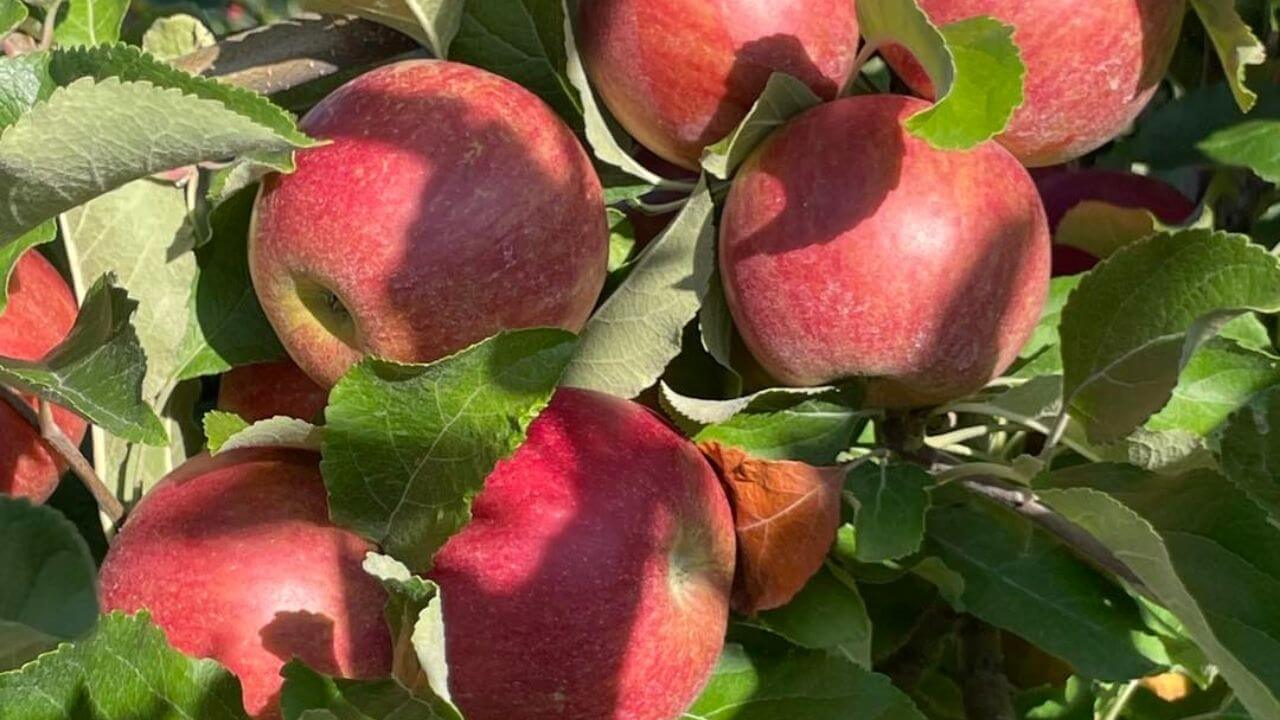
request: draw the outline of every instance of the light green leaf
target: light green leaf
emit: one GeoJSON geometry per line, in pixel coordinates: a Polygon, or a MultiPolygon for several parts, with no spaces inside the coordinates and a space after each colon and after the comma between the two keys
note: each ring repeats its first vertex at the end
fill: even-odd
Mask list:
{"type": "Polygon", "coordinates": [[[118,42],[125,15],[130,4],[129,0],[69,0],[68,10],[65,16],[56,26],[55,39],[59,46],[66,47],[81,45],[89,46],[113,43],[118,42]]]}
{"type": "Polygon", "coordinates": [[[394,679],[360,681],[325,677],[307,667],[299,661],[295,660],[287,664],[281,671],[285,679],[281,697],[281,707],[284,720],[462,720],[462,715],[446,701],[433,697],[418,697],[394,679]]]}
{"type": "Polygon", "coordinates": [[[389,554],[420,573],[428,569],[436,551],[470,520],[470,504],[497,462],[517,449],[529,424],[549,400],[577,344],[571,334],[558,330],[539,329],[504,333],[430,365],[404,365],[370,358],[358,364],[334,387],[326,413],[322,467],[334,520],[378,542],[389,554]]]}
{"type": "Polygon", "coordinates": [[[382,583],[388,594],[386,614],[393,642],[392,677],[407,687],[420,688],[424,679],[437,699],[451,703],[447,680],[448,671],[445,655],[445,640],[440,590],[434,582],[413,575],[405,565],[388,556],[369,552],[363,564],[364,570],[382,583]]]}
{"type": "Polygon", "coordinates": [[[1079,560],[1071,551],[1015,515],[982,505],[952,504],[936,507],[929,512],[927,550],[963,578],[962,609],[991,624],[1013,632],[1066,661],[1084,675],[1103,681],[1120,681],[1151,674],[1164,652],[1158,638],[1146,632],[1136,602],[1109,580],[1079,560]]]}
{"type": "Polygon", "coordinates": [[[856,583],[841,570],[829,564],[821,569],[789,604],[781,608],[764,612],[752,619],[747,619],[742,623],[772,632],[801,647],[818,650],[828,650],[864,669],[871,670],[871,623],[856,583]]]}
{"type": "Polygon", "coordinates": [[[668,229],[643,251],[627,279],[600,307],[584,328],[579,352],[565,372],[564,385],[595,390],[626,398],[633,397],[656,382],[668,364],[680,352],[683,328],[695,317],[706,293],[714,261],[714,203],[705,183],[701,182],[687,204],[668,229]]]}
{"type": "Polygon", "coordinates": [[[217,454],[228,440],[237,434],[249,428],[251,424],[238,415],[226,411],[213,410],[204,415],[202,422],[208,448],[212,454],[217,454]]]}
{"type": "Polygon", "coordinates": [[[757,414],[741,413],[721,423],[705,427],[694,436],[697,442],[714,442],[748,451],[752,457],[763,460],[793,460],[815,465],[832,465],[841,453],[851,447],[868,414],[842,405],[819,401],[805,401],[778,412],[757,414]]]}
{"type": "Polygon", "coordinates": [[[62,641],[73,639],[89,631],[96,623],[98,610],[95,582],[96,568],[87,546],[75,527],[54,509],[30,504],[27,500],[0,496],[0,576],[5,579],[0,584],[0,672],[19,666],[62,641]]]}
{"type": "Polygon", "coordinates": [[[1226,477],[1244,492],[1267,512],[1272,523],[1280,527],[1280,387],[1269,391],[1233,416],[1222,433],[1220,459],[1222,470],[1226,477]]]}
{"type": "Polygon", "coordinates": [[[1214,472],[1198,471],[1179,477],[1158,476],[1129,466],[1096,464],[1055,472],[1038,492],[1043,501],[1107,545],[1181,623],[1255,717],[1280,717],[1280,668],[1272,661],[1280,655],[1280,618],[1273,609],[1280,605],[1280,533],[1262,510],[1224,478],[1214,472]]]}
{"type": "Polygon", "coordinates": [[[609,274],[616,273],[628,265],[636,244],[634,229],[623,211],[610,206],[607,210],[610,231],[608,269],[609,274]]]}
{"type": "Polygon", "coordinates": [[[1235,342],[1216,337],[1199,348],[1182,371],[1169,403],[1145,425],[1150,430],[1181,430],[1206,437],[1225,422],[1230,415],[1267,387],[1280,383],[1280,358],[1244,347],[1235,342]]]}
{"type": "Polygon", "coordinates": [[[933,477],[922,468],[908,463],[868,461],[851,471],[845,478],[846,497],[854,504],[855,513],[853,526],[856,533],[856,560],[865,563],[876,563],[901,558],[918,551],[924,539],[926,513],[930,504],[928,489],[933,483],[933,477]]]}
{"type": "Polygon", "coordinates": [[[187,317],[189,322],[181,345],[179,378],[186,379],[221,373],[238,366],[283,359],[286,353],[265,315],[252,285],[248,262],[248,230],[256,193],[252,188],[238,192],[214,209],[210,217],[212,240],[196,249],[195,256],[200,269],[187,317]]]}
{"type": "Polygon", "coordinates": [[[451,44],[461,25],[464,8],[469,4],[464,0],[303,0],[302,7],[315,12],[334,15],[354,15],[383,24],[413,38],[422,44],[437,58],[449,58],[451,44]]]}
{"type": "Polygon", "coordinates": [[[1059,223],[1053,239],[1056,244],[1077,248],[1097,258],[1107,258],[1122,247],[1167,229],[1150,210],[1143,208],[1126,208],[1099,201],[1085,200],[1070,209],[1059,223]]]}
{"type": "Polygon", "coordinates": [[[138,720],[248,720],[242,704],[240,684],[234,676],[212,660],[194,660],[169,647],[163,632],[151,623],[146,612],[133,617],[115,613],[103,617],[94,633],[78,643],[65,645],[15,671],[0,674],[0,720],[138,720]]]}
{"type": "Polygon", "coordinates": [[[708,173],[720,179],[729,179],[737,168],[764,139],[776,129],[798,114],[819,104],[821,100],[807,85],[791,76],[781,73],[773,73],[764,90],[742,122],[731,134],[703,151],[701,164],[708,173]]]}
{"type": "MultiPolygon", "coordinates": [[[[229,451],[250,448],[287,448],[319,452],[322,444],[322,430],[308,422],[294,418],[279,416],[258,421],[220,438],[221,442],[215,448],[213,436],[209,440],[211,453],[216,454],[229,451]]],[[[219,433],[231,428],[232,423],[219,420],[215,420],[216,425],[214,429],[219,433]]],[[[209,416],[206,415],[206,433],[209,428],[209,416]]]]}
{"type": "Polygon", "coordinates": [[[1128,246],[1085,276],[1065,307],[1061,327],[1065,398],[1072,415],[1085,425],[1093,442],[1107,442],[1125,436],[1166,404],[1191,354],[1231,317],[1244,311],[1277,312],[1280,308],[1280,261],[1245,237],[1195,230],[1155,236],[1128,246]]]}
{"type": "Polygon", "coordinates": [[[1023,101],[1023,80],[1025,68],[1013,38],[1013,28],[983,15],[951,24],[939,30],[913,0],[869,0],[857,4],[860,29],[868,44],[878,47],[894,44],[902,46],[916,58],[934,84],[936,101],[934,106],[910,118],[905,125],[910,131],[936,147],[946,149],[968,149],[1001,133],[1023,101]]]}
{"type": "Polygon", "coordinates": [[[108,275],[96,283],[87,294],[74,327],[63,342],[39,363],[0,358],[0,380],[62,406],[69,408],[124,439],[155,445],[167,443],[167,435],[158,417],[141,398],[146,360],[130,320],[137,305],[108,275]]]}
{"type": "Polygon", "coordinates": [[[677,424],[694,428],[690,434],[695,434],[704,426],[724,423],[741,413],[765,413],[783,411],[808,400],[834,402],[840,398],[840,391],[834,387],[798,388],[772,388],[747,396],[730,400],[709,400],[682,396],[663,382],[660,386],[660,399],[664,408],[677,424]]]}
{"type": "Polygon", "coordinates": [[[846,660],[823,651],[797,650],[779,654],[763,653],[751,654],[740,645],[730,644],[726,648],[708,684],[699,698],[680,720],[846,720],[852,718],[907,720],[925,720],[910,699],[894,687],[887,677],[869,672],[846,660]]]}
{"type": "Polygon", "coordinates": [[[1016,378],[1030,379],[1051,375],[1062,375],[1062,364],[1059,331],[1062,311],[1070,295],[1078,285],[1082,277],[1081,275],[1054,278],[1051,282],[1049,294],[1037,325],[1031,337],[1024,346],[1014,370],[1009,375],[1016,378]]]}
{"type": "Polygon", "coordinates": [[[18,27],[28,16],[28,11],[26,5],[20,0],[0,0],[0,36],[6,35],[18,27]]]}
{"type": "Polygon", "coordinates": [[[34,247],[52,241],[56,236],[57,231],[56,224],[51,220],[43,223],[7,245],[0,245],[0,315],[7,307],[9,282],[19,259],[29,250],[34,247]]]}
{"type": "Polygon", "coordinates": [[[1199,16],[1217,52],[1232,92],[1240,109],[1247,112],[1253,108],[1258,96],[1245,85],[1247,66],[1260,65],[1267,61],[1266,49],[1239,15],[1233,0],[1191,0],[1191,5],[1199,16]]]}
{"type": "Polygon", "coordinates": [[[1091,455],[1093,460],[1121,462],[1163,474],[1178,474],[1194,469],[1215,467],[1215,462],[1204,437],[1185,430],[1150,430],[1146,428],[1140,428],[1129,436],[1114,443],[1096,448],[1091,455]]]}
{"type": "Polygon", "coordinates": [[[156,19],[144,34],[142,40],[142,46],[144,50],[160,60],[169,61],[216,43],[216,38],[200,19],[184,13],[178,13],[156,19]]]}
{"type": "Polygon", "coordinates": [[[298,131],[291,117],[259,96],[231,86],[179,72],[125,45],[55,51],[49,61],[50,76],[63,86],[34,106],[0,134],[0,247],[44,221],[137,178],[202,161],[245,155],[268,161],[312,142],[298,131]]]}
{"type": "Polygon", "coordinates": [[[49,74],[49,52],[35,52],[15,57],[0,56],[0,131],[12,124],[38,101],[47,99],[56,85],[49,74]]]}

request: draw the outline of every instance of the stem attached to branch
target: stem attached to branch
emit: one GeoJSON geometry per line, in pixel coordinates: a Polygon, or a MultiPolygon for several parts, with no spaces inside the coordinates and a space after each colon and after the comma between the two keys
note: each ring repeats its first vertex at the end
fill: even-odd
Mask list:
{"type": "Polygon", "coordinates": [[[19,392],[0,384],[0,397],[12,407],[39,431],[41,437],[55,454],[66,464],[92,494],[100,509],[117,526],[125,514],[123,505],[98,477],[91,464],[55,422],[51,404],[43,399],[38,399],[38,409],[33,409],[19,392]]]}
{"type": "Polygon", "coordinates": [[[960,620],[964,678],[964,703],[967,717],[971,720],[1017,720],[1012,701],[1012,687],[1003,670],[1003,658],[999,630],[970,616],[960,620]]]}
{"type": "Polygon", "coordinates": [[[408,55],[425,56],[425,51],[412,39],[387,27],[362,19],[334,16],[305,15],[296,19],[274,23],[227,38],[216,44],[193,52],[175,60],[174,66],[193,74],[201,74],[264,94],[278,93],[349,70],[375,66],[408,55]]]}
{"type": "Polygon", "coordinates": [[[55,0],[48,7],[41,26],[41,35],[40,40],[37,46],[38,50],[47,50],[53,46],[57,15],[60,11],[63,4],[63,0],[55,0]]]}

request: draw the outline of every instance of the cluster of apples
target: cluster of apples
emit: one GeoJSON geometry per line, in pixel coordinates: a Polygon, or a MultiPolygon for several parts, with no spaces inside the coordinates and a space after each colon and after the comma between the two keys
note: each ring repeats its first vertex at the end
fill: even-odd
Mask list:
{"type": "MultiPolygon", "coordinates": [[[[1025,102],[999,140],[959,153],[937,150],[904,130],[903,121],[927,104],[898,94],[834,99],[853,69],[860,34],[851,0],[585,0],[580,44],[594,85],[619,123],[658,157],[681,168],[696,169],[702,150],[740,122],[773,72],[789,72],[828,101],[773,133],[738,171],[720,223],[719,262],[733,319],[755,359],[779,384],[812,385],[850,377],[866,378],[869,401],[881,407],[928,406],[976,391],[1009,367],[1039,317],[1050,275],[1051,223],[1084,198],[1148,208],[1167,221],[1184,220],[1192,204],[1175,190],[1143,177],[1069,170],[1045,175],[1041,197],[1027,168],[1062,163],[1098,148],[1127,128],[1151,97],[1171,58],[1185,0],[921,0],[938,24],[982,14],[1013,24],[1027,69],[1025,102]]],[[[432,362],[505,329],[545,326],[581,330],[604,284],[608,249],[602,187],[588,155],[573,132],[535,95],[508,80],[472,67],[443,61],[405,61],[369,72],[337,90],[306,115],[301,127],[330,143],[299,153],[296,173],[266,178],[257,201],[249,248],[252,277],[261,303],[294,362],[237,369],[223,378],[221,405],[252,420],[279,414],[319,420],[328,388],[366,354],[408,362],[432,362]]],[[[531,427],[526,444],[494,470],[474,504],[474,520],[436,555],[431,577],[442,587],[450,690],[468,719],[670,720],[682,713],[706,682],[722,646],[735,563],[734,519],[714,471],[695,446],[641,405],[583,390],[561,389],[531,427]]],[[[278,717],[279,668],[292,656],[337,677],[373,678],[390,672],[392,645],[383,621],[384,590],[360,568],[369,543],[330,522],[316,455],[262,448],[195,458],[166,478],[135,508],[101,568],[103,608],[150,611],[176,648],[221,661],[241,678],[248,710],[257,717],[278,717]]],[[[11,280],[9,309],[0,317],[0,355],[38,359],[64,337],[76,314],[74,297],[42,256],[28,252],[11,280]]],[[[43,502],[57,482],[59,465],[19,415],[0,403],[0,490],[43,502]]],[[[913,90],[928,98],[931,84],[909,55],[890,47],[884,56],[913,90]]],[[[78,441],[85,422],[61,410],[58,423],[78,441]]]]}

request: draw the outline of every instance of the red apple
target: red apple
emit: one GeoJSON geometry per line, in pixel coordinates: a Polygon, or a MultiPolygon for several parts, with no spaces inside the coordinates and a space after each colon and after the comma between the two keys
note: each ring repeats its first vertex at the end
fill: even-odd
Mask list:
{"type": "Polygon", "coordinates": [[[328,392],[313,381],[295,364],[289,361],[254,364],[235,368],[221,376],[217,405],[218,409],[237,414],[249,423],[278,416],[291,417],[311,422],[319,420],[327,404],[328,392]]]}
{"type": "Polygon", "coordinates": [[[384,66],[347,83],[316,106],[301,123],[304,130],[331,143],[299,153],[296,173],[266,178],[257,202],[249,246],[253,282],[267,315],[296,363],[322,386],[330,386],[365,353],[402,361],[431,362],[505,329],[550,325],[578,331],[590,314],[606,275],[608,237],[601,187],[590,160],[571,130],[536,96],[512,82],[470,66],[434,60],[411,60],[384,66]]]}
{"type": "Polygon", "coordinates": [[[847,377],[868,378],[869,402],[886,408],[938,404],[974,392],[1007,369],[1034,328],[1045,299],[1049,276],[1050,236],[1035,186],[1025,169],[997,143],[986,143],[968,152],[938,151],[905,130],[902,122],[927,104],[902,96],[878,95],[845,99],[810,110],[776,132],[744,163],[729,195],[721,224],[720,265],[728,303],[744,342],[764,368],[781,383],[816,386],[847,377]]]}
{"type": "MultiPolygon", "coordinates": [[[[1188,222],[1195,211],[1196,205],[1177,189],[1158,179],[1131,173],[1096,169],[1052,173],[1036,180],[1045,208],[1051,232],[1056,233],[1060,223],[1067,213],[1082,202],[1097,201],[1123,208],[1148,210],[1161,222],[1173,225],[1188,222]]],[[[1099,262],[1098,258],[1080,249],[1067,245],[1055,244],[1053,251],[1053,272],[1055,276],[1075,274],[1089,270],[1099,262]]]]}
{"type": "MultiPolygon", "coordinates": [[[[1091,152],[1125,131],[1148,103],[1168,69],[1179,35],[1186,8],[1184,0],[1090,0],[1086,2],[1064,2],[1060,0],[920,0],[919,5],[939,25],[981,15],[991,16],[1014,27],[1014,37],[1026,66],[1025,101],[999,140],[1027,166],[1044,166],[1065,162],[1091,152]]],[[[882,54],[911,87],[923,95],[932,96],[933,86],[921,67],[901,47],[889,47],[882,54]]]]}
{"type": "Polygon", "coordinates": [[[696,170],[703,149],[729,134],[741,122],[774,72],[787,73],[804,82],[825,99],[834,98],[852,71],[859,38],[857,18],[852,0],[594,0],[581,4],[580,42],[587,69],[601,98],[623,127],[645,146],[670,162],[696,170]]]}
{"type": "Polygon", "coordinates": [[[723,645],[735,557],[733,518],[716,474],[698,450],[648,410],[628,401],[584,390],[562,389],[531,426],[526,443],[489,476],[473,507],[473,521],[438,552],[432,576],[441,586],[451,693],[468,720],[672,720],[691,704],[708,678],[723,645]]]}
{"type": "MultiPolygon", "coordinates": [[[[75,322],[78,311],[76,298],[57,270],[38,252],[30,250],[20,258],[9,280],[9,296],[7,308],[0,313],[0,357],[26,361],[38,361],[63,341],[75,322]]],[[[54,491],[64,468],[30,423],[10,405],[0,399],[0,493],[27,498],[36,503],[44,503],[54,491]]],[[[53,406],[53,414],[56,424],[74,443],[79,444],[87,431],[86,421],[62,407],[53,406]]],[[[35,397],[27,400],[36,408],[35,397]]]]}
{"type": "Polygon", "coordinates": [[[299,451],[257,449],[230,452],[214,457],[198,456],[180,467],[154,488],[135,509],[111,547],[100,573],[100,594],[104,611],[149,610],[172,644],[186,654],[218,660],[241,679],[246,709],[256,718],[279,718],[280,669],[295,656],[321,672],[347,678],[376,678],[390,672],[391,644],[383,613],[386,597],[379,583],[361,570],[363,556],[373,547],[355,535],[330,523],[317,455],[299,451]]]}

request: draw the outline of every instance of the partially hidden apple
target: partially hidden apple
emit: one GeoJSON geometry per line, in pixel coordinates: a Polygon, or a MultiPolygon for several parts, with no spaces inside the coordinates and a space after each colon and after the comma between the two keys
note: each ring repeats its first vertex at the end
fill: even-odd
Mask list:
{"type": "Polygon", "coordinates": [[[1045,300],[1050,270],[1050,235],[1033,180],[1012,155],[992,141],[965,152],[936,150],[904,129],[903,121],[927,106],[921,101],[900,96],[878,95],[850,98],[819,106],[799,116],[767,139],[743,165],[729,194],[721,224],[720,265],[729,307],[746,346],[769,374],[782,383],[807,387],[853,377],[865,378],[870,403],[884,408],[935,405],[974,392],[1007,369],[1034,328],[1045,300]]]}
{"type": "Polygon", "coordinates": [[[176,649],[194,656],[215,659],[232,671],[242,683],[246,708],[255,718],[277,718],[282,665],[295,657],[326,674],[350,678],[377,678],[391,672],[391,642],[384,618],[385,594],[379,583],[361,569],[364,554],[373,547],[352,533],[331,525],[317,455],[301,451],[253,449],[191,459],[159,483],[132,512],[110,549],[100,572],[100,599],[104,611],[148,611],[176,649]]]}
{"type": "Polygon", "coordinates": [[[294,363],[287,360],[254,364],[234,368],[221,376],[217,404],[219,410],[235,413],[248,422],[254,422],[278,416],[290,417],[311,422],[320,420],[328,399],[328,391],[317,384],[294,363]]]}
{"type": "Polygon", "coordinates": [[[672,720],[690,705],[708,679],[723,646],[735,559],[734,523],[727,499],[714,471],[696,447],[645,408],[631,402],[584,390],[561,389],[530,427],[527,440],[510,459],[500,462],[473,503],[473,520],[439,551],[431,575],[441,588],[450,689],[467,720],[672,720]]]}
{"type": "MultiPolygon", "coordinates": [[[[1088,154],[1125,131],[1148,103],[1169,68],[1186,10],[1185,0],[1090,0],[1086,2],[1064,2],[1060,0],[919,0],[919,5],[938,26],[984,14],[1011,25],[1027,71],[1024,80],[1024,102],[999,140],[1027,166],[1043,166],[1061,163],[1088,154]]],[[[899,45],[884,48],[886,60],[916,92],[932,97],[933,87],[922,67],[899,45]]]]}
{"type": "MultiPolygon", "coordinates": [[[[1061,222],[1071,210],[1086,201],[1096,201],[1122,208],[1146,210],[1163,223],[1171,225],[1181,224],[1190,220],[1196,209],[1196,204],[1176,188],[1156,178],[1118,171],[1098,169],[1058,171],[1038,178],[1036,182],[1044,204],[1051,232],[1056,233],[1061,222]]],[[[1079,248],[1055,243],[1053,253],[1053,272],[1054,276],[1075,274],[1089,270],[1098,263],[1099,259],[1079,248]]]]}
{"type": "MultiPolygon", "coordinates": [[[[26,361],[39,361],[63,341],[75,322],[78,311],[76,299],[65,281],[53,266],[35,250],[28,250],[18,261],[9,279],[7,308],[0,312],[0,357],[26,361]]],[[[64,467],[40,436],[39,432],[17,410],[0,400],[0,493],[29,499],[37,504],[46,501],[55,490],[64,467]]],[[[87,424],[81,417],[57,405],[52,407],[55,423],[70,440],[78,445],[85,435],[87,424]]],[[[37,406],[35,398],[29,396],[28,400],[33,408],[37,406]]]]}
{"type": "Polygon", "coordinates": [[[744,118],[774,72],[786,73],[798,78],[824,99],[833,99],[851,74],[859,39],[858,24],[853,0],[590,0],[581,4],[580,42],[588,73],[605,104],[626,130],[656,154],[682,167],[697,169],[703,148],[727,136],[744,118]]]}
{"type": "Polygon", "coordinates": [[[296,173],[265,178],[255,207],[249,250],[253,283],[267,315],[295,362],[318,383],[328,388],[365,353],[406,362],[431,362],[505,329],[546,326],[581,330],[603,285],[609,252],[602,187],[588,156],[570,129],[535,95],[508,80],[468,65],[432,60],[407,60],[379,68],[348,82],[313,108],[300,124],[305,131],[330,143],[298,153],[296,173]]]}

